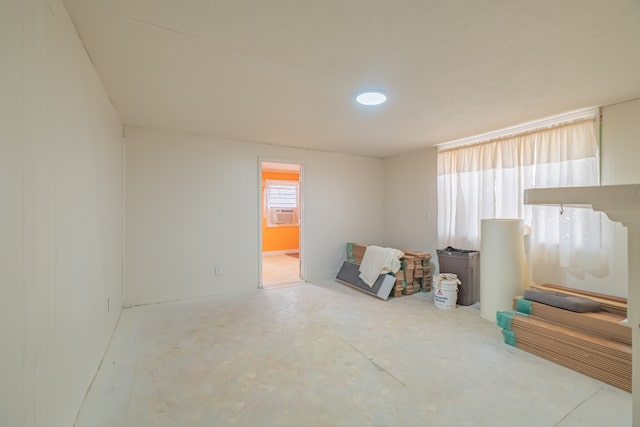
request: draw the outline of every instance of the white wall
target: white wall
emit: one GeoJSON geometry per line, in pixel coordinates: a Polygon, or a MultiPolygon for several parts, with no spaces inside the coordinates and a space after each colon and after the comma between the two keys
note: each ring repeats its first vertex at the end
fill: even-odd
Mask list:
{"type": "Polygon", "coordinates": [[[123,145],[121,125],[60,0],[11,0],[2,2],[0,29],[2,48],[1,102],[0,197],[2,204],[0,251],[0,326],[3,340],[0,349],[0,426],[71,426],[107,346],[121,308],[123,231],[123,145]]]}
{"type": "Polygon", "coordinates": [[[436,169],[437,151],[434,147],[421,151],[384,159],[384,245],[392,247],[431,252],[433,261],[437,266],[437,214],[436,169]]]}
{"type": "Polygon", "coordinates": [[[603,108],[603,124],[601,170],[602,185],[625,184],[635,184],[640,183],[640,166],[639,162],[640,156],[640,99],[609,106],[603,108]]]}
{"type": "MultiPolygon", "coordinates": [[[[640,99],[605,107],[603,111],[603,120],[601,170],[601,181],[602,185],[627,184],[640,184],[640,165],[638,161],[640,157],[640,99]]],[[[627,284],[628,280],[627,237],[626,228],[621,225],[607,220],[605,231],[607,238],[606,243],[609,250],[609,261],[611,272],[605,283],[615,288],[615,295],[627,296],[627,284]]]]}
{"type": "Polygon", "coordinates": [[[338,255],[348,241],[382,242],[383,235],[382,160],[365,157],[289,148],[176,133],[158,132],[137,128],[126,128],[126,306],[208,295],[257,289],[259,277],[259,159],[301,162],[303,166],[303,258],[306,280],[313,281],[335,277],[339,264],[338,255]],[[223,275],[214,275],[214,265],[222,266],[223,275]]]}
{"type": "MultiPolygon", "coordinates": [[[[640,183],[640,168],[636,160],[640,158],[640,99],[605,107],[603,109],[601,148],[601,185],[640,183]]],[[[627,248],[626,229],[621,224],[611,221],[603,214],[602,237],[606,255],[608,268],[597,275],[584,274],[560,268],[555,265],[534,265],[533,277],[537,283],[553,282],[580,289],[624,297],[628,295],[627,272],[627,248]]]]}

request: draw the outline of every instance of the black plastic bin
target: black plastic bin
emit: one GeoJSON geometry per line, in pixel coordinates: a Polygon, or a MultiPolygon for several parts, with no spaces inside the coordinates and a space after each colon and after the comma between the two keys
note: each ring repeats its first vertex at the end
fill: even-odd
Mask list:
{"type": "Polygon", "coordinates": [[[476,303],[480,298],[480,286],[479,263],[480,251],[457,249],[450,247],[437,251],[440,273],[451,273],[456,274],[461,283],[458,288],[457,304],[467,306],[476,303]]]}

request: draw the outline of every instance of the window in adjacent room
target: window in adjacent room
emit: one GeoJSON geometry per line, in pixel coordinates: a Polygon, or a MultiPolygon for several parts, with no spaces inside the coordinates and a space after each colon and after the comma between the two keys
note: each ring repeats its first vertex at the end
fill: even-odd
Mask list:
{"type": "Polygon", "coordinates": [[[293,181],[266,180],[264,200],[266,218],[268,227],[286,226],[299,225],[299,182],[293,181]]]}

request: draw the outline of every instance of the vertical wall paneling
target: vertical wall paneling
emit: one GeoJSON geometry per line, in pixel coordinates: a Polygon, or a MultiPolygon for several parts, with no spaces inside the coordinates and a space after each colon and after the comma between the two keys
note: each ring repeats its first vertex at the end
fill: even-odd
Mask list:
{"type": "Polygon", "coordinates": [[[384,159],[384,244],[402,249],[411,249],[431,252],[436,263],[437,229],[437,196],[436,191],[437,185],[436,166],[437,152],[435,148],[429,148],[421,151],[399,156],[384,159]]]}
{"type": "Polygon", "coordinates": [[[24,422],[23,414],[24,392],[24,346],[23,321],[24,317],[23,282],[23,250],[24,246],[23,233],[24,216],[23,171],[23,139],[22,135],[23,99],[23,39],[22,0],[5,0],[0,3],[0,55],[2,62],[0,70],[0,150],[0,334],[2,341],[0,348],[0,426],[22,426],[24,422]]]}
{"type": "Polygon", "coordinates": [[[8,0],[0,3],[0,43],[3,65],[0,69],[0,121],[0,200],[2,204],[0,219],[0,328],[4,342],[0,348],[0,426],[71,426],[107,346],[121,308],[123,268],[123,153],[122,126],[60,0],[8,0]]]}
{"type": "Polygon", "coordinates": [[[51,417],[48,398],[51,377],[49,370],[49,337],[51,333],[49,322],[50,295],[49,270],[49,220],[50,216],[49,197],[50,178],[49,173],[49,145],[52,139],[49,114],[50,110],[51,90],[48,79],[52,74],[52,53],[55,40],[53,13],[44,1],[24,1],[24,21],[23,32],[24,47],[23,68],[25,83],[23,90],[24,102],[23,140],[24,178],[24,262],[25,276],[23,285],[25,338],[24,349],[24,394],[24,418],[27,425],[44,425],[51,417]]]}

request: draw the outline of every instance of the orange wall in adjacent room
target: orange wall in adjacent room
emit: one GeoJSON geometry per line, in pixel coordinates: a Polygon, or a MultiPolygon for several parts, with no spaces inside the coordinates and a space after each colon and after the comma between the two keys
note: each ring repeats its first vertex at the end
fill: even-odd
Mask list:
{"type": "MultiPolygon", "coordinates": [[[[294,249],[299,250],[299,226],[290,226],[266,227],[266,215],[264,211],[264,201],[263,203],[263,216],[262,220],[263,242],[262,251],[278,251],[294,249]]],[[[263,196],[264,198],[264,187],[267,180],[276,180],[299,181],[299,172],[286,172],[262,171],[263,196]]]]}

